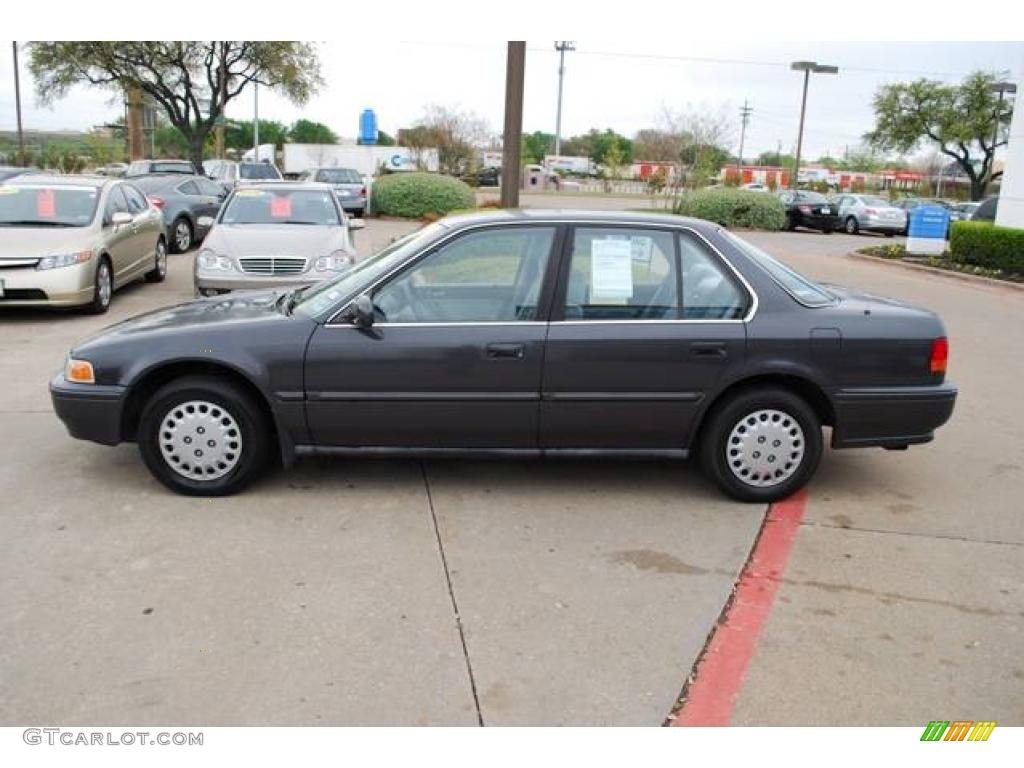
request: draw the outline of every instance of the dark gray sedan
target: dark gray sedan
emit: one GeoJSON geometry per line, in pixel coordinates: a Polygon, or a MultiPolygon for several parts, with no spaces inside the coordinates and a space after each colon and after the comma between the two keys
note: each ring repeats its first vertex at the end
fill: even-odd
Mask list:
{"type": "Polygon", "coordinates": [[[304,290],[255,292],[194,301],[122,322],[70,351],[65,371],[50,383],[55,410],[73,436],[109,445],[136,440],[146,465],[161,482],[182,494],[231,494],[258,477],[273,458],[288,466],[298,454],[685,457],[697,453],[708,475],[731,497],[763,503],[786,497],[808,482],[823,451],[823,424],[830,427],[833,448],[876,446],[895,450],[927,442],[952,413],[957,392],[945,379],[948,347],[943,324],[933,312],[835,286],[817,285],[714,223],[677,217],[634,213],[537,211],[463,215],[442,220],[406,237],[333,279],[304,290]]]}
{"type": "Polygon", "coordinates": [[[154,205],[161,210],[167,234],[167,240],[173,251],[182,253],[203,240],[210,228],[206,218],[215,218],[227,193],[218,183],[200,175],[184,176],[177,174],[167,174],[132,178],[133,183],[143,191],[154,205]]]}

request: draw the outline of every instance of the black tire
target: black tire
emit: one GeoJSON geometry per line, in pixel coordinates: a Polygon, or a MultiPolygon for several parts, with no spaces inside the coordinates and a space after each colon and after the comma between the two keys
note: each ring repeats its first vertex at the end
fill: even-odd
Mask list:
{"type": "Polygon", "coordinates": [[[859,224],[854,216],[848,216],[844,223],[844,229],[847,234],[855,235],[859,233],[859,224]]]}
{"type": "Polygon", "coordinates": [[[169,234],[171,241],[171,246],[176,253],[182,253],[186,252],[191,248],[195,241],[195,237],[194,228],[186,216],[180,216],[172,223],[169,234]]]}
{"type": "MultiPolygon", "coordinates": [[[[188,376],[172,381],[160,388],[149,400],[142,411],[137,437],[142,458],[153,476],[170,489],[185,495],[198,496],[221,496],[233,494],[251,483],[267,465],[270,452],[270,443],[266,436],[272,433],[264,413],[251,396],[226,380],[211,376],[188,376]],[[219,476],[207,478],[203,471],[222,472],[208,462],[199,468],[189,462],[195,461],[184,450],[201,454],[209,437],[210,451],[219,451],[211,461],[220,461],[228,468],[219,476]],[[172,432],[160,430],[165,428],[180,429],[188,446],[181,445],[181,451],[171,445],[172,432]],[[204,430],[188,422],[193,416],[210,430],[205,438],[198,435],[204,430]],[[173,449],[168,452],[179,458],[172,464],[172,459],[165,459],[163,445],[173,449]],[[224,442],[217,446],[216,441],[222,438],[224,442]],[[222,431],[220,423],[227,425],[222,431]]],[[[199,461],[211,462],[209,455],[199,461]]]]}
{"type": "MultiPolygon", "coordinates": [[[[731,497],[744,502],[770,503],[786,498],[804,486],[812,476],[819,462],[823,448],[821,423],[813,409],[800,397],[785,389],[770,387],[744,390],[715,405],[703,429],[699,450],[702,467],[709,478],[731,497]],[[752,472],[743,465],[743,455],[731,457],[730,452],[740,452],[744,445],[735,446],[732,440],[743,440],[734,430],[748,429],[749,440],[754,440],[757,429],[770,430],[763,452],[793,450],[791,457],[797,456],[796,451],[803,447],[792,468],[784,464],[786,456],[780,456],[778,465],[770,464],[771,471],[784,475],[773,484],[757,484],[755,478],[769,483],[769,474],[759,475],[762,470],[756,467],[752,472]],[[779,432],[787,444],[774,448],[782,441],[772,439],[779,432]],[[751,481],[741,478],[739,473],[746,469],[751,481]],[[748,419],[755,419],[753,428],[745,426],[748,419]],[[740,462],[735,470],[730,464],[740,462]],[[767,413],[767,420],[759,417],[767,413]],[[776,413],[782,415],[774,421],[776,413]]],[[[776,462],[776,454],[764,457],[764,461],[776,462]]],[[[760,446],[751,442],[748,449],[757,450],[760,446]]],[[[755,437],[759,442],[765,440],[765,435],[755,437]]]]}
{"type": "Polygon", "coordinates": [[[90,303],[85,306],[86,311],[92,314],[104,314],[109,309],[113,293],[113,276],[110,261],[105,255],[98,260],[94,282],[93,298],[90,303]],[[106,285],[104,289],[104,280],[106,285]]]}
{"type": "Polygon", "coordinates": [[[154,267],[151,271],[145,274],[145,280],[150,283],[157,283],[162,282],[166,279],[167,271],[167,248],[166,243],[162,237],[158,239],[155,249],[154,267]]]}

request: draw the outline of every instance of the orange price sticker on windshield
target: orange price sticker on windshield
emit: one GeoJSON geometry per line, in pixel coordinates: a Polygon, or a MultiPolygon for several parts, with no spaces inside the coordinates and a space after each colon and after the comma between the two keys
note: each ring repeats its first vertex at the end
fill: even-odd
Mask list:
{"type": "Polygon", "coordinates": [[[272,217],[277,218],[287,218],[291,216],[292,209],[290,197],[284,196],[279,196],[275,195],[271,201],[270,212],[272,217]]]}
{"type": "Polygon", "coordinates": [[[41,189],[37,191],[36,201],[37,207],[37,216],[41,218],[54,218],[56,215],[56,209],[55,192],[51,189],[41,189]]]}

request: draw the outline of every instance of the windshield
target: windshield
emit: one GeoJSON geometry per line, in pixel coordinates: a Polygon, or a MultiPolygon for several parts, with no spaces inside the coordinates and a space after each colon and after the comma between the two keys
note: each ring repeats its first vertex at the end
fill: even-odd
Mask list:
{"type": "Polygon", "coordinates": [[[320,182],[339,184],[340,183],[362,183],[362,179],[358,172],[352,169],[342,168],[333,168],[331,169],[322,169],[317,172],[315,176],[315,181],[320,182]]]}
{"type": "Polygon", "coordinates": [[[282,178],[276,167],[266,163],[248,163],[239,165],[239,178],[250,180],[279,180],[282,178]]]}
{"type": "Polygon", "coordinates": [[[155,162],[151,164],[151,173],[170,173],[193,174],[195,169],[192,164],[188,162],[183,161],[179,162],[155,162]]]}
{"type": "Polygon", "coordinates": [[[862,196],[860,199],[864,205],[880,207],[890,207],[889,201],[880,197],[872,196],[862,196]]]}
{"type": "Polygon", "coordinates": [[[16,185],[0,185],[0,226],[50,226],[81,227],[86,226],[93,220],[99,196],[99,189],[89,186],[37,185],[20,184],[16,185]]]}
{"type": "Polygon", "coordinates": [[[332,280],[322,282],[304,291],[293,310],[309,316],[317,316],[336,306],[339,302],[350,297],[371,284],[400,264],[412,253],[444,232],[448,231],[446,227],[435,223],[397,239],[382,250],[355,265],[351,269],[332,280]]]}
{"type": "Polygon", "coordinates": [[[225,224],[283,224],[340,225],[341,221],[331,191],[309,190],[272,190],[245,188],[236,191],[226,206],[221,222],[225,224]]]}
{"type": "Polygon", "coordinates": [[[821,203],[827,202],[827,198],[823,195],[819,193],[811,191],[801,191],[796,194],[795,200],[800,202],[821,203]]]}
{"type": "Polygon", "coordinates": [[[833,304],[835,300],[834,296],[824,288],[778,261],[766,252],[726,230],[720,230],[722,235],[767,272],[778,283],[797,300],[808,306],[824,306],[833,304]]]}

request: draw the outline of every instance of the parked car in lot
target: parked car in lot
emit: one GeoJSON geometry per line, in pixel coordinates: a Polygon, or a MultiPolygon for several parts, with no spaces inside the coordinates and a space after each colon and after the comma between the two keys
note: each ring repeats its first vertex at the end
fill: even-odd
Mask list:
{"type": "Polygon", "coordinates": [[[980,205],[980,202],[963,202],[953,204],[950,208],[950,213],[951,221],[960,221],[969,220],[980,205]]]}
{"type": "MultiPolygon", "coordinates": [[[[470,172],[460,178],[472,187],[496,187],[500,186],[500,168],[494,167],[483,167],[470,172]]],[[[555,174],[553,181],[557,182],[556,187],[564,181],[555,174]]]]}
{"type": "Polygon", "coordinates": [[[142,160],[134,161],[128,165],[123,175],[128,178],[154,174],[175,173],[189,175],[195,174],[195,169],[192,163],[186,160],[142,160]]]}
{"type": "Polygon", "coordinates": [[[229,191],[240,183],[266,181],[279,181],[283,178],[276,166],[266,162],[246,162],[222,161],[215,168],[214,180],[222,184],[225,190],[229,191]]]}
{"type": "Polygon", "coordinates": [[[98,314],[107,311],[114,291],[136,279],[161,282],[167,273],[166,241],[160,213],[132,183],[96,176],[55,176],[37,175],[16,177],[0,185],[0,306],[83,306],[98,314]]]}
{"type": "Polygon", "coordinates": [[[810,480],[823,449],[822,425],[830,425],[832,448],[873,446],[896,449],[927,442],[952,413],[957,389],[945,380],[948,346],[942,322],[930,311],[807,279],[717,224],[681,217],[623,212],[507,211],[448,217],[411,234],[333,278],[307,289],[262,291],[194,301],[124,322],[70,350],[65,370],[50,383],[54,407],[72,436],[110,445],[135,440],[150,471],[172,490],[195,495],[232,494],[260,475],[272,457],[289,465],[298,454],[684,457],[697,452],[707,473],[727,494],[744,501],[766,502],[786,497],[810,480]]]}
{"type": "Polygon", "coordinates": [[[763,183],[759,182],[751,182],[743,184],[739,187],[743,189],[755,191],[770,192],[769,188],[763,183]]]}
{"type": "Polygon", "coordinates": [[[987,198],[981,202],[970,216],[970,220],[975,221],[985,221],[994,222],[997,212],[999,197],[994,196],[987,198]]]}
{"type": "Polygon", "coordinates": [[[364,217],[367,201],[367,188],[364,180],[358,171],[350,168],[325,167],[323,168],[313,168],[300,176],[300,180],[328,184],[332,186],[346,213],[350,213],[357,217],[364,217]]]}
{"type": "Polygon", "coordinates": [[[905,231],[907,224],[907,212],[891,204],[888,200],[874,195],[846,194],[838,197],[839,215],[844,230],[849,234],[856,234],[862,231],[883,233],[887,238],[905,231]]]}
{"type": "Polygon", "coordinates": [[[144,176],[132,181],[162,213],[168,244],[172,251],[182,253],[188,251],[193,245],[202,241],[209,229],[207,221],[216,216],[227,193],[220,185],[203,176],[196,175],[185,177],[179,174],[144,176]]]}
{"type": "Polygon", "coordinates": [[[814,191],[800,190],[785,190],[777,193],[778,198],[783,202],[786,210],[786,229],[791,231],[799,227],[804,227],[819,230],[828,235],[840,226],[837,205],[829,200],[823,195],[814,191]]]}
{"type": "Polygon", "coordinates": [[[346,218],[331,185],[296,182],[281,182],[268,184],[250,184],[238,188],[229,196],[216,220],[201,222],[212,226],[195,261],[194,281],[197,295],[213,295],[230,290],[305,285],[335,277],[354,263],[356,254],[350,236],[350,229],[362,228],[364,222],[346,218]]]}

